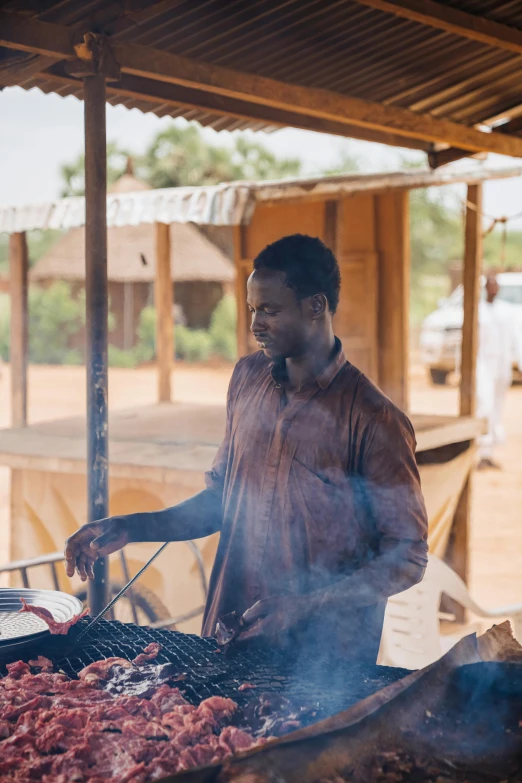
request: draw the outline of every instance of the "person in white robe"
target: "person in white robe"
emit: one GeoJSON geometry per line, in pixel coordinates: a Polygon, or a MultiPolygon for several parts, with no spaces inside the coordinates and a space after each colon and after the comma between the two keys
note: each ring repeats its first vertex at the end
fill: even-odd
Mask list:
{"type": "Polygon", "coordinates": [[[512,305],[498,298],[499,286],[495,275],[488,275],[485,285],[486,299],[479,304],[479,332],[476,374],[477,390],[477,405],[476,416],[487,420],[488,428],[486,433],[479,438],[479,454],[478,469],[495,468],[501,468],[493,459],[494,446],[504,442],[505,436],[502,419],[507,391],[511,384],[513,365],[517,361],[522,368],[522,328],[512,305]]]}

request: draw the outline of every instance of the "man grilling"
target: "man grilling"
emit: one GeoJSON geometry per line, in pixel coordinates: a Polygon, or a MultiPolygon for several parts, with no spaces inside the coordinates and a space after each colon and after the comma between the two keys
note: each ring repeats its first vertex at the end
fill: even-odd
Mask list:
{"type": "Polygon", "coordinates": [[[254,261],[254,270],[247,284],[247,304],[252,317],[251,330],[262,350],[240,360],[234,369],[228,393],[226,435],[206,479],[207,488],[190,499],[163,511],[115,517],[84,525],[66,543],[67,574],[72,577],[76,568],[82,580],[92,577],[95,558],[113,553],[128,543],[196,539],[220,531],[220,539],[203,620],[203,636],[214,636],[218,619],[234,610],[246,626],[238,640],[271,644],[294,643],[310,649],[319,641],[335,656],[376,663],[387,598],[421,581],[427,561],[427,521],[414,454],[415,436],[408,418],[345,357],[340,341],[333,334],[332,319],[339,302],[340,270],[333,253],[317,238],[293,234],[266,247],[254,261]]]}

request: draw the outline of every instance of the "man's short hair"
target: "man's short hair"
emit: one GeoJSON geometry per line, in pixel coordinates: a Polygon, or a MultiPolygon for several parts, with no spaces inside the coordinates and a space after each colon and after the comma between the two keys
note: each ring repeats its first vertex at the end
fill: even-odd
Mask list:
{"type": "Polygon", "coordinates": [[[282,272],[286,275],[287,286],[294,290],[299,300],[320,293],[326,295],[330,312],[335,313],[338,305],[341,281],[339,266],[335,256],[329,248],[318,238],[300,234],[294,234],[282,238],[264,248],[254,260],[254,270],[268,270],[282,272]]]}

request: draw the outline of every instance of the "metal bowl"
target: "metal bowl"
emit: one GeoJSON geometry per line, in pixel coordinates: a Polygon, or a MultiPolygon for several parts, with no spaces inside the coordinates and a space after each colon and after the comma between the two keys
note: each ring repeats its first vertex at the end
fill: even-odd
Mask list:
{"type": "Polygon", "coordinates": [[[42,607],[50,611],[55,621],[66,622],[82,611],[82,602],[74,596],[59,591],[43,590],[24,588],[5,588],[0,590],[0,653],[3,646],[34,641],[37,637],[49,634],[49,630],[45,621],[31,613],[19,613],[22,606],[20,598],[24,599],[27,604],[42,607]]]}

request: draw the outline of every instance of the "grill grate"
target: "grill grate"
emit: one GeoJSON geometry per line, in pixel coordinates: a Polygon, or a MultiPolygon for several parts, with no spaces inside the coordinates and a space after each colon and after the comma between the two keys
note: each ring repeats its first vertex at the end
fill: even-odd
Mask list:
{"type": "MultiPolygon", "coordinates": [[[[44,645],[40,639],[37,649],[23,655],[26,660],[37,654],[43,654],[60,663],[60,668],[72,678],[85,666],[97,660],[114,656],[132,659],[150,642],[158,642],[163,646],[156,662],[174,664],[187,678],[178,684],[186,697],[193,705],[214,694],[234,699],[242,708],[262,693],[275,693],[287,696],[297,703],[318,706],[316,719],[337,713],[406,675],[408,670],[373,665],[345,663],[334,670],[325,660],[299,659],[297,666],[295,652],[291,657],[279,651],[238,649],[228,654],[216,653],[217,646],[215,640],[184,633],[101,620],[83,640],[80,649],[73,650],[70,657],[63,657],[70,642],[67,637],[49,637],[44,645]],[[239,686],[246,682],[255,684],[255,690],[238,691],[239,686]]],[[[84,629],[87,621],[82,619],[73,630],[77,633],[84,629]]]]}

